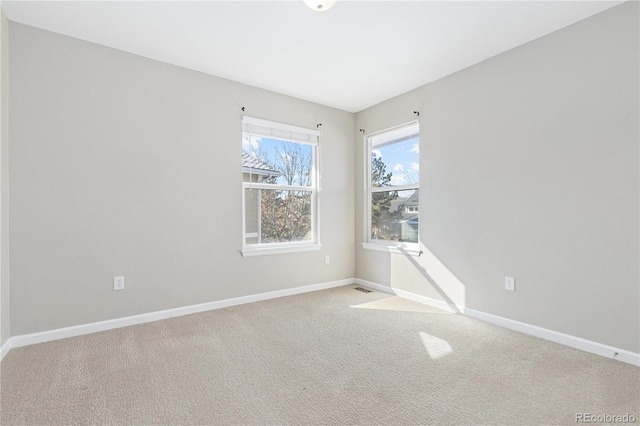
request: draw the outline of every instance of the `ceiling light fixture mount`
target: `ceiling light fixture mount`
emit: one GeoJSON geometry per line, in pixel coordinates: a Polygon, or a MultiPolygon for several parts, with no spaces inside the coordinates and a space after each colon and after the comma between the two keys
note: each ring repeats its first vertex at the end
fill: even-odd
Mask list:
{"type": "Polygon", "coordinates": [[[335,5],[335,4],[337,0],[303,0],[306,5],[311,9],[315,11],[324,11],[328,10],[335,5]]]}

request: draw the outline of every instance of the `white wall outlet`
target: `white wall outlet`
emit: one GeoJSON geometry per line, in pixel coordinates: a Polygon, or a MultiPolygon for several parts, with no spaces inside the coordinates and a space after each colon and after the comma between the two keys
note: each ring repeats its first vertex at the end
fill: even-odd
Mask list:
{"type": "Polygon", "coordinates": [[[122,276],[118,277],[114,277],[113,284],[114,290],[123,290],[124,288],[124,277],[122,276]]]}
{"type": "Polygon", "coordinates": [[[325,255],[325,264],[329,264],[330,262],[330,255],[325,255]]]}
{"type": "Polygon", "coordinates": [[[505,290],[511,291],[515,291],[515,278],[513,277],[505,277],[505,290]]]}

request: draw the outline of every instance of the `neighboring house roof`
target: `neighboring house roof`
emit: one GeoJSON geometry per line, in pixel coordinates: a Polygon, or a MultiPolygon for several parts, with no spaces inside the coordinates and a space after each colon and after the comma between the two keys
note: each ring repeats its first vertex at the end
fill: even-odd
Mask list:
{"type": "Polygon", "coordinates": [[[398,210],[399,206],[405,203],[406,199],[401,197],[400,197],[395,200],[390,202],[389,212],[394,212],[398,210]]]}
{"type": "Polygon", "coordinates": [[[404,203],[405,206],[418,206],[419,202],[419,189],[418,189],[414,191],[414,192],[404,203]]]}
{"type": "Polygon", "coordinates": [[[400,197],[390,203],[389,212],[393,212],[397,211],[401,204],[405,207],[414,206],[419,206],[419,188],[408,198],[404,198],[400,197]]]}
{"type": "Polygon", "coordinates": [[[268,165],[261,161],[256,157],[249,154],[243,151],[242,154],[242,169],[244,173],[249,173],[258,175],[271,176],[281,176],[282,174],[280,171],[273,169],[268,165]]]}

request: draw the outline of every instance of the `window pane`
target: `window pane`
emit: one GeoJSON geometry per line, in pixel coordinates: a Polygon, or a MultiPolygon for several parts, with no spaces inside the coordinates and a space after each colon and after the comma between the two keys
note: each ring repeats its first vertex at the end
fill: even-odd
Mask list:
{"type": "Polygon", "coordinates": [[[245,190],[245,236],[247,244],[253,244],[258,243],[258,233],[259,229],[258,222],[260,215],[258,214],[258,210],[261,190],[245,190]]]}
{"type": "Polygon", "coordinates": [[[252,189],[245,189],[245,227],[246,233],[245,238],[246,244],[272,243],[306,241],[311,241],[313,237],[311,217],[312,191],[306,191],[252,189]]]}
{"type": "Polygon", "coordinates": [[[393,186],[419,183],[419,141],[418,136],[398,142],[377,146],[373,146],[371,152],[371,187],[393,186]]]}
{"type": "Polygon", "coordinates": [[[418,226],[419,216],[418,212],[419,200],[419,189],[414,190],[402,191],[392,191],[376,192],[371,194],[371,240],[380,240],[418,243],[418,226]]]}
{"type": "Polygon", "coordinates": [[[313,149],[312,145],[254,136],[243,134],[243,164],[252,164],[252,172],[259,173],[259,182],[283,185],[306,186],[312,186],[313,158],[313,149]]]}

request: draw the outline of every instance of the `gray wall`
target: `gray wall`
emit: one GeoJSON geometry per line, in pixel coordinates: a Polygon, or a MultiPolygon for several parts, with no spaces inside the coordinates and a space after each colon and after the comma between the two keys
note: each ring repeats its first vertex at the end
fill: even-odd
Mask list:
{"type": "Polygon", "coordinates": [[[0,10],[0,139],[0,346],[4,344],[10,336],[9,301],[9,216],[9,190],[8,167],[8,150],[9,86],[9,23],[4,13],[0,10]]]}
{"type": "MultiPolygon", "coordinates": [[[[639,352],[639,136],[639,43],[638,2],[628,2],[581,22],[356,114],[356,129],[363,128],[369,133],[414,119],[413,110],[421,111],[421,240],[426,255],[419,257],[374,252],[357,247],[357,277],[411,292],[633,351],[639,352]],[[504,291],[504,276],[516,277],[516,292],[504,291]]],[[[356,132],[356,241],[363,241],[363,137],[356,132]]]]}
{"type": "MultiPolygon", "coordinates": [[[[630,2],[355,115],[10,22],[10,159],[2,133],[2,344],[8,336],[8,277],[11,281],[11,336],[308,284],[356,277],[626,349],[639,353],[639,295],[638,3],[630,2]],[[249,258],[241,258],[240,107],[245,106],[249,115],[311,128],[322,121],[323,181],[321,199],[322,251],[249,258]],[[421,111],[421,240],[425,254],[419,258],[364,250],[363,141],[359,128],[372,132],[412,120],[415,109],[421,111]],[[112,291],[112,276],[125,275],[126,290],[112,291]],[[516,276],[516,293],[504,291],[504,275],[516,276]],[[11,243],[10,278],[6,275],[7,241],[11,243]],[[11,202],[7,216],[8,189],[7,169],[11,183],[11,202]],[[324,266],[323,255],[331,254],[332,264],[324,266]],[[10,236],[4,231],[11,217],[10,236]]],[[[2,27],[3,132],[6,115],[6,26],[2,27]]]]}
{"type": "Polygon", "coordinates": [[[182,306],[354,277],[354,157],[353,138],[354,114],[303,101],[11,22],[10,31],[11,156],[9,165],[11,184],[11,335],[18,335],[182,306]],[[312,128],[322,122],[323,175],[320,212],[322,250],[313,252],[245,258],[241,257],[241,106],[245,106],[247,115],[312,128]],[[112,278],[125,275],[125,291],[113,292],[112,278]],[[324,265],[324,254],[331,254],[331,264],[324,265]]]}

